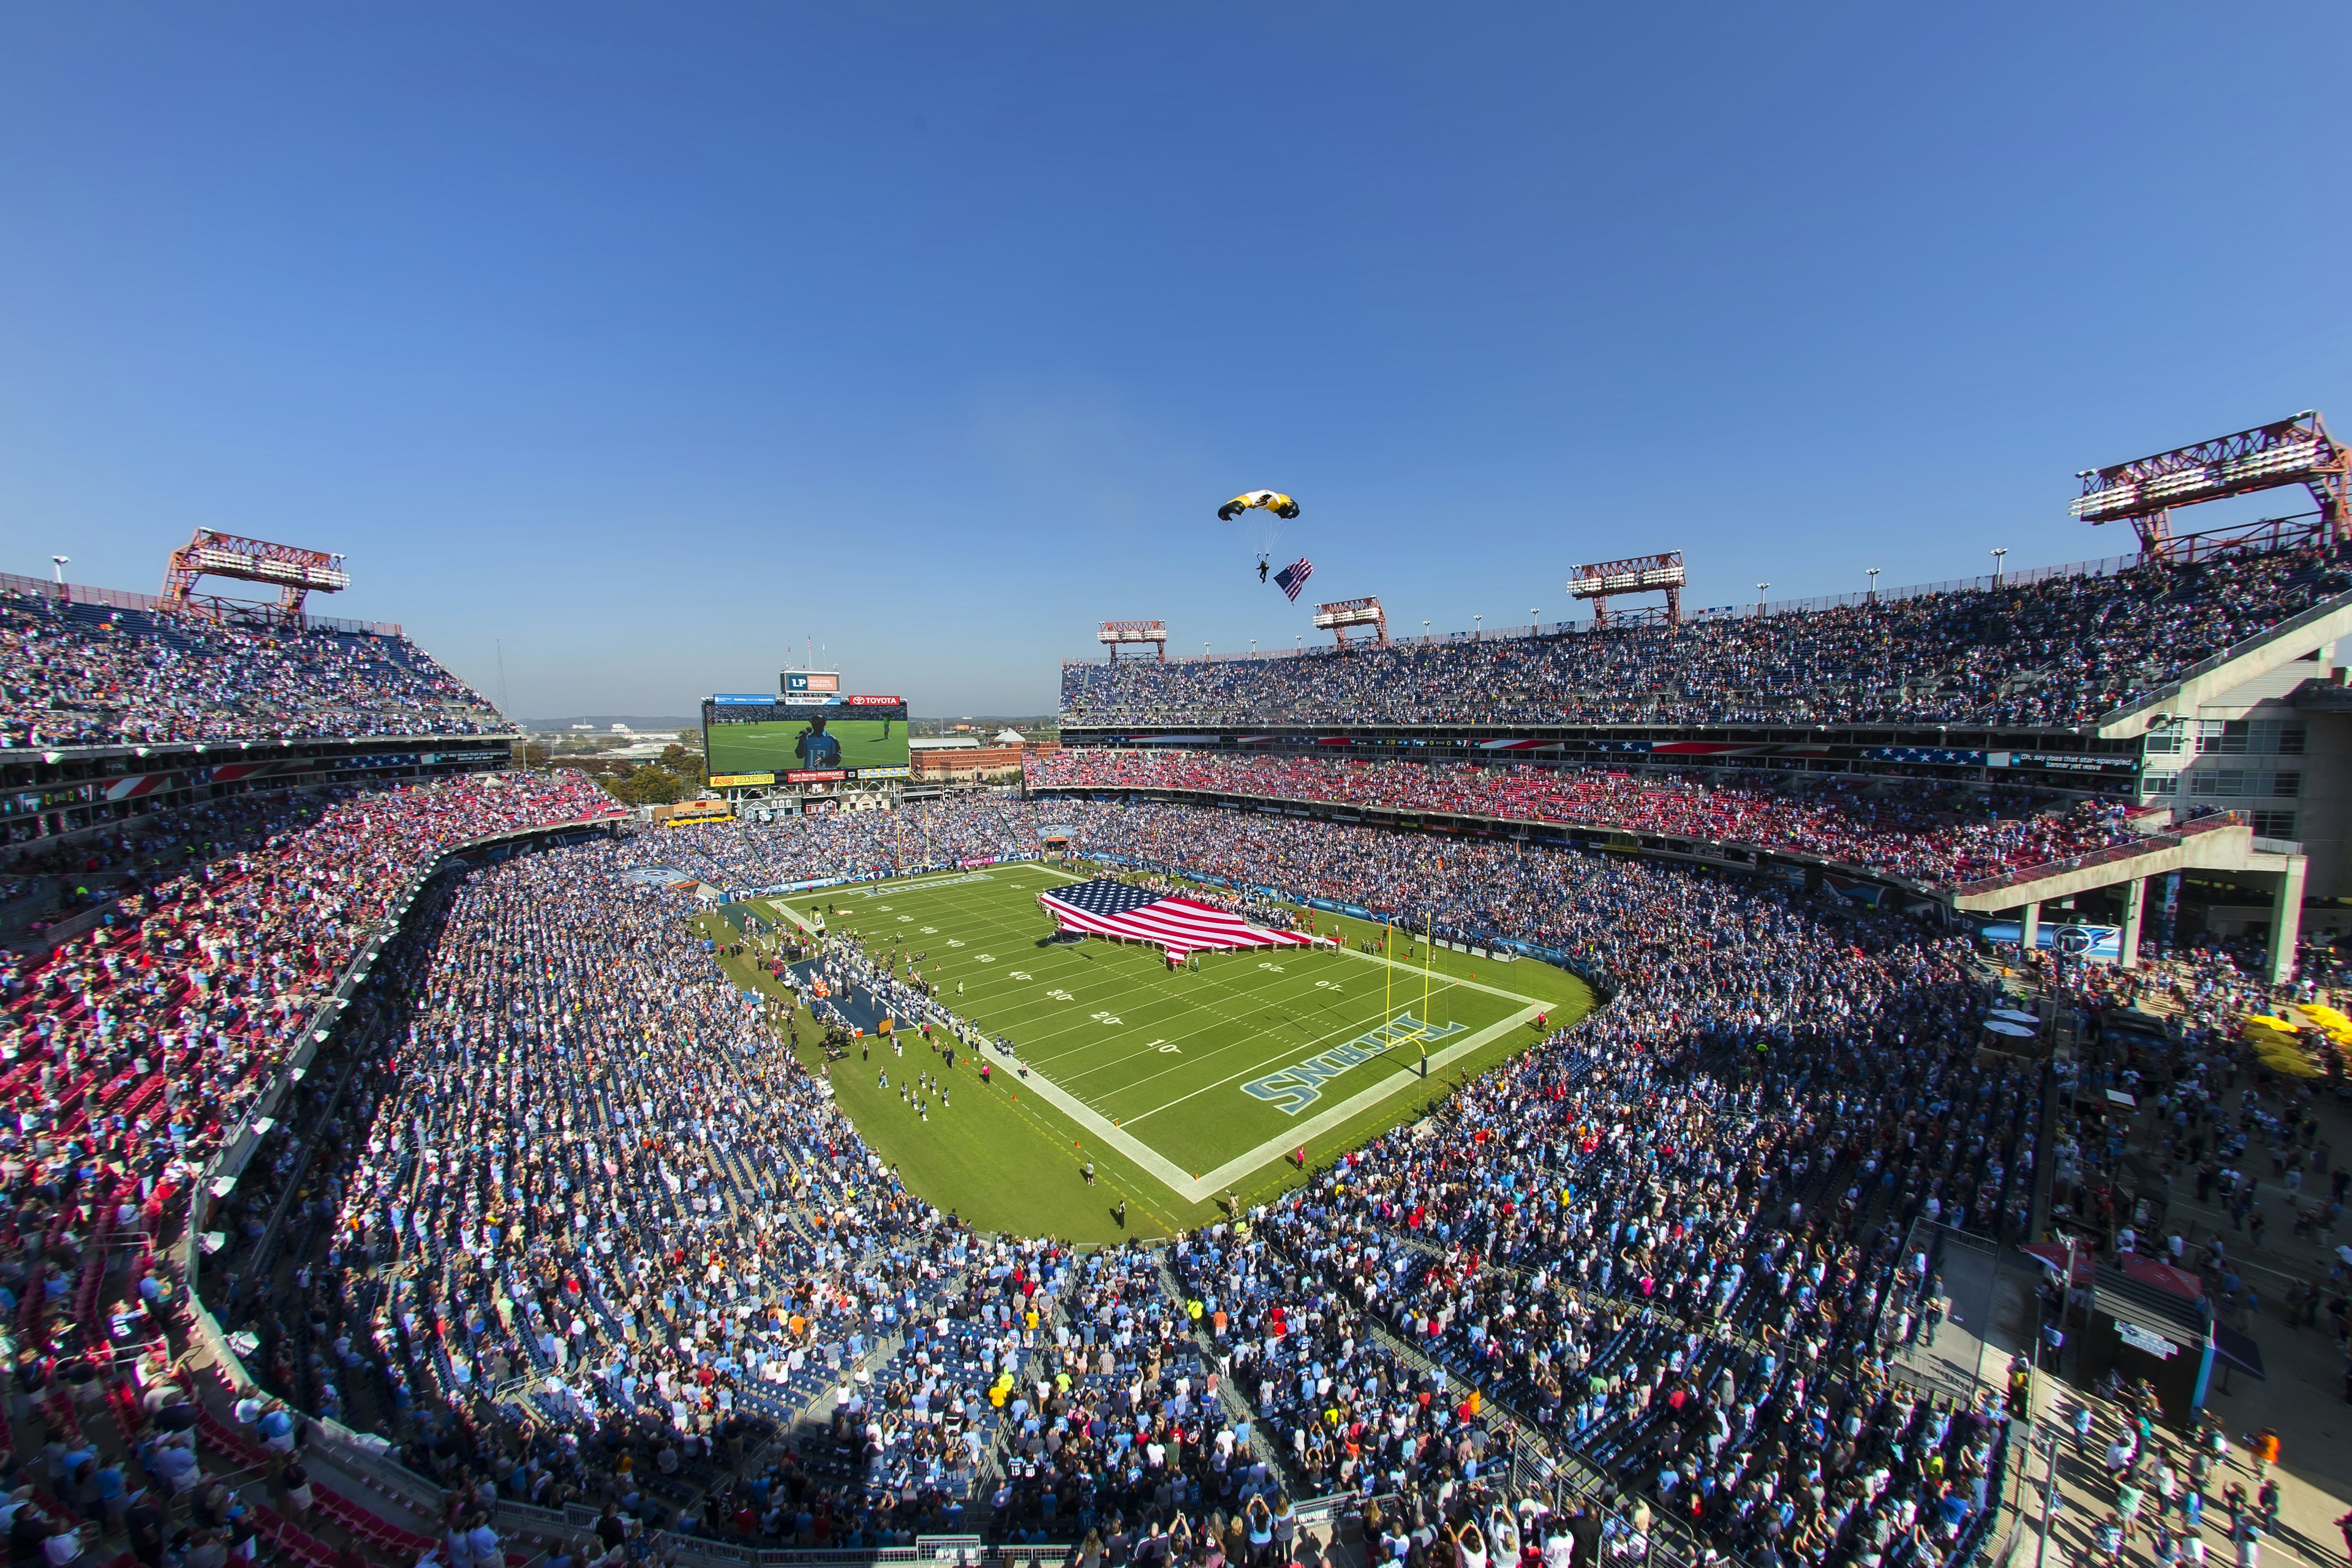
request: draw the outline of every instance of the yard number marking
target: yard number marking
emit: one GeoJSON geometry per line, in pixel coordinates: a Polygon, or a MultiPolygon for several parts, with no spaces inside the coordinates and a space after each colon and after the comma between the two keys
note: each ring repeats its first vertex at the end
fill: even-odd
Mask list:
{"type": "Polygon", "coordinates": [[[1097,1011],[1090,1016],[1096,1021],[1109,1026],[1115,1026],[1120,1024],[1122,1020],[1117,1016],[1105,1011],[1097,1011]]]}

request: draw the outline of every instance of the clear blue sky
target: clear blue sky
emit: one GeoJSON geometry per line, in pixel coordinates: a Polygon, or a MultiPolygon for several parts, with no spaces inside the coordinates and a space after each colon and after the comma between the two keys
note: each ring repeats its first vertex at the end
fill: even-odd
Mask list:
{"type": "Polygon", "coordinates": [[[2000,544],[2013,566],[2122,552],[2129,539],[2069,519],[2074,471],[2318,405],[2349,435],[2345,119],[2326,82],[2352,34],[2342,5],[2272,6],[2253,23],[2206,5],[1748,6],[252,5],[12,5],[0,26],[0,566],[153,591],[167,551],[200,524],[347,552],[358,586],[322,609],[397,621],[496,697],[495,639],[517,713],[685,712],[707,691],[770,689],[788,649],[814,636],[862,689],[905,692],[921,712],[1043,710],[1100,616],[1165,616],[1181,651],[1290,644],[1307,615],[1255,580],[1241,531],[1213,516],[1227,494],[1268,485],[1302,500],[1287,538],[1318,563],[1310,597],[1378,594],[1411,629],[1561,617],[1573,562],[1664,546],[1690,552],[1696,604],[1829,592],[1976,573],[2000,544]]]}

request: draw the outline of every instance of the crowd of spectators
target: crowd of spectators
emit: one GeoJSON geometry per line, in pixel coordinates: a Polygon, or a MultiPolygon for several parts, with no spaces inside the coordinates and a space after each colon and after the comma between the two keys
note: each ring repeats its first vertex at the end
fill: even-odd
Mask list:
{"type": "MultiPolygon", "coordinates": [[[[1882,1008],[1824,1021],[1800,1049],[1710,1049],[1706,1031],[1633,1029],[1613,1014],[1487,1077],[1429,1124],[1395,1132],[1352,1156],[1268,1222],[1269,1236],[1307,1274],[1290,1311],[1339,1300],[1416,1353],[1693,1531],[1761,1561],[1849,1552],[1936,1562],[1986,1521],[1995,1414],[1988,1404],[1940,1409],[1889,1379],[1888,1356],[1916,1329],[1936,1263],[1901,1251],[1909,1221],[1923,1215],[1996,1235],[2019,1230],[2029,1081],[1973,1072],[1968,1025],[1979,1002],[1949,964],[1900,936],[1824,979],[1822,995],[1880,985],[1882,1008]]],[[[1345,1379],[1305,1402],[1293,1446],[1344,1472],[1358,1426],[1378,1433],[1384,1422],[1345,1379]]],[[[1826,959],[1835,937],[1793,954],[1826,959]]]]}
{"type": "Polygon", "coordinates": [[[1653,835],[1811,857],[1931,885],[1961,883],[2081,855],[2137,837],[2128,805],[2094,801],[2044,806],[2023,790],[1969,791],[1923,782],[1760,772],[1691,774],[1538,765],[1338,760],[1332,758],[1078,748],[1032,758],[1024,764],[1029,788],[1158,790],[1429,812],[1653,835]]]}
{"type": "MultiPolygon", "coordinates": [[[[591,1450],[521,1446],[509,1458],[539,1460],[561,1496],[589,1494],[669,1524],[689,1497],[673,1479],[694,1448],[759,1434],[857,1367],[872,1339],[932,1315],[944,1279],[970,1258],[961,1227],[910,1200],[765,1028],[761,1004],[727,984],[681,927],[671,895],[621,876],[602,847],[520,859],[474,874],[456,898],[415,979],[420,1001],[358,1103],[348,1169],[338,1170],[334,1246],[305,1306],[340,1349],[336,1403],[383,1422],[410,1409],[465,1414],[476,1391],[524,1405],[550,1429],[601,1433],[591,1450]]],[[[941,1480],[970,1458],[956,1445],[930,1444],[919,1479],[937,1500],[941,1480]]]]}
{"type": "MultiPolygon", "coordinates": [[[[2030,1071],[1976,1065],[1988,994],[1956,936],[1772,882],[1622,857],[1160,802],[1067,798],[695,827],[520,855],[446,879],[390,958],[377,1046],[305,1117],[327,1157],[256,1172],[217,1306],[274,1393],[386,1437],[464,1498],[598,1507],[604,1547],[653,1528],[771,1545],[874,1547],[969,1527],[1006,1543],[1071,1542],[1126,1561],[1260,1561],[1298,1531],[1294,1498],[1346,1493],[1391,1561],[1559,1542],[1575,1567],[1640,1560],[1660,1536],[1770,1563],[1935,1568],[1985,1531],[2000,1426],[1990,1404],[1920,1399],[1889,1372],[1937,1295],[1937,1258],[1905,1250],[1915,1218],[2015,1240],[2033,1176],[2030,1071]],[[1272,1204],[1156,1247],[1077,1254],[1049,1240],[985,1237],[906,1189],[791,1049],[802,1019],[730,984],[652,867],[689,859],[702,879],[755,885],[1034,853],[1045,827],[1139,874],[1220,878],[1242,899],[1325,897],[1400,921],[1538,943],[1588,975],[1606,1005],[1272,1204]],[[277,1177],[293,1185],[294,1268],[249,1253],[277,1177]]],[[[245,805],[184,832],[206,858],[126,900],[119,922],[48,963],[0,972],[14,1021],[2,1051],[26,1114],[1,1140],[19,1230],[40,1225],[62,1244],[0,1269],[1,1306],[69,1294],[79,1195],[94,1189],[156,1212],[246,1105],[402,874],[459,838],[607,808],[585,781],[561,774],[245,805]]],[[[2112,1153],[2066,1144],[2070,1200],[2093,1204],[2112,1153]]],[[[2164,1086],[2187,1107],[2219,1103],[2220,1034],[2209,1072],[2164,1086]]],[[[828,972],[837,984],[903,984],[844,945],[828,972]]],[[[2209,1026],[2253,996],[2214,962],[2209,1026]]],[[[2292,1151],[2298,1130],[2246,1123],[2292,1151]]]]}
{"type": "Polygon", "coordinates": [[[214,836],[235,817],[235,806],[209,804],[145,814],[75,835],[36,837],[7,850],[0,860],[0,938],[15,938],[21,931],[37,934],[84,909],[142,889],[199,860],[212,858],[218,847],[214,836]]]}
{"type": "MultiPolygon", "coordinates": [[[[1465,839],[1195,804],[1072,796],[696,826],[476,863],[438,882],[387,957],[342,1071],[308,1082],[229,1205],[215,1304],[275,1394],[387,1438],[464,1500],[453,1543],[498,1500],[595,1505],[606,1554],[651,1528],[770,1545],[873,1548],[971,1527],[1008,1543],[1079,1542],[1081,1561],[1217,1567],[1287,1554],[1304,1495],[1356,1499],[1375,1555],[1412,1568],[1543,1556],[1552,1568],[1636,1568],[1657,1535],[1769,1568],[1938,1568],[1983,1537],[2003,1431],[1991,1403],[1921,1398],[1892,1373],[1938,1296],[1937,1255],[1907,1248],[1915,1219],[2021,1240],[2034,1172],[2032,1069],[1978,1063],[1990,993],[1954,934],[1764,879],[1535,843],[1465,839]],[[1034,856],[1048,827],[1072,849],[1148,877],[1214,878],[1244,907],[1321,898],[1418,928],[1532,943],[1588,977],[1603,1005],[1269,1204],[1155,1246],[1080,1254],[1050,1239],[988,1237],[907,1189],[794,1053],[801,1016],[730,984],[656,868],[737,892],[1034,856]],[[277,1268],[272,1213],[303,1237],[277,1268]]],[[[113,910],[84,937],[0,958],[0,1306],[39,1375],[115,1400],[99,1296],[110,1250],[145,1237],[262,1094],[410,873],[484,834],[611,816],[610,798],[577,774],[512,775],[211,802],[81,854],[112,878],[113,910]]],[[[1794,616],[1286,659],[1074,671],[1066,721],[1597,718],[2075,723],[2345,584],[2331,563],[2287,552],[1794,616]]],[[[1852,782],[1081,751],[1030,763],[1033,788],[1155,790],[1443,812],[1738,843],[1949,883],[2085,852],[2129,834],[2120,811],[1852,782]]],[[[498,726],[488,706],[400,639],[184,623],[27,596],[0,602],[0,745],[456,731],[498,726]]],[[[2186,970],[2177,1053],[2119,1056],[2085,1070],[2156,1105],[2150,1154],[2240,1205],[2240,1224],[2328,1169],[2304,1107],[2240,1093],[2231,1026],[2271,994],[2213,951],[2186,970]]],[[[2182,1260],[2179,1240],[2134,1231],[2116,1125],[2065,1117],[2053,1150],[2063,1216],[2123,1232],[2118,1247],[2182,1260]]],[[[2148,980],[2077,969],[2048,983],[2091,1018],[2139,997],[2148,980]]],[[[916,985],[843,943],[824,973],[867,988],[916,985]]],[[[128,1316],[165,1304],[170,1284],[141,1249],[123,1294],[128,1316]]],[[[168,1439],[141,1457],[168,1491],[196,1476],[168,1439]]],[[[2225,1307],[2241,1300],[2226,1247],[2196,1258],[2225,1307]]],[[[967,1037],[941,994],[890,996],[967,1037]]],[[[79,1393],[52,1403],[63,1450],[79,1393]]]]}
{"type": "MultiPolygon", "coordinates": [[[[410,871],[452,846],[507,829],[565,823],[607,809],[606,797],[577,777],[475,776],[404,787],[238,795],[141,821],[139,838],[89,839],[91,854],[130,866],[112,905],[84,935],[0,954],[0,1321],[14,1352],[14,1414],[47,1439],[48,1494],[18,1510],[37,1486],[5,1453],[19,1538],[36,1523],[32,1551],[60,1565],[95,1541],[74,1525],[143,1528],[123,1457],[103,1455],[83,1429],[100,1407],[111,1407],[158,1497],[189,1494],[198,1477],[190,1435],[197,1415],[174,1381],[162,1331],[174,1291],[154,1249],[178,1221],[190,1182],[247,1117],[410,871]]],[[[225,1514],[181,1540],[210,1551],[231,1540],[225,1514]]],[[[160,1548],[163,1514],[150,1502],[145,1527],[160,1548]]]]}
{"type": "Polygon", "coordinates": [[[312,1200],[333,1210],[322,1259],[299,1299],[256,1305],[261,1352],[305,1405],[403,1436],[404,1457],[451,1483],[550,1505],[585,1500],[644,1528],[820,1547],[908,1544],[915,1534],[987,1521],[1002,1533],[1042,1533],[1149,1504],[1169,1478],[1157,1455],[1184,1429],[1202,1446],[1186,1466],[1223,1497],[1252,1479],[1245,1443],[1202,1433],[1202,1384],[1160,1392],[1168,1306],[1130,1259],[984,1237],[908,1194],[775,1034],[762,1003],[726,983],[683,926],[676,896],[631,877],[623,853],[600,845],[513,860],[468,874],[400,982],[417,1005],[355,1090],[352,1136],[312,1200]],[[1146,1440],[1068,1414],[1112,1405],[1153,1425],[1146,1440]],[[824,1429],[813,1439],[793,1424],[813,1407],[824,1429]]]}
{"type": "Polygon", "coordinates": [[[2056,576],[2027,584],[1900,596],[1829,609],[1444,642],[1325,650],[1287,657],[1065,664],[1060,705],[1063,726],[1175,723],[1461,724],[1465,723],[1898,724],[2038,727],[2077,726],[2164,685],[2194,664],[2352,586],[2352,576],[2326,551],[2299,549],[2140,566],[2109,575],[2056,576]]]}
{"type": "MultiPolygon", "coordinates": [[[[1372,1520],[1404,1549],[1495,1521],[1467,1513],[1524,1429],[1697,1535],[1756,1554],[1820,1559],[1836,1545],[1932,1563],[1982,1527],[1990,1424],[1906,1397],[1885,1375],[1889,1330],[1929,1286],[1933,1262],[1897,1255],[1905,1222],[1923,1214],[1990,1235],[2015,1232],[2028,1178],[2019,1080],[1967,1071],[1986,999],[1961,971],[1961,944],[1908,921],[1811,905],[1801,892],[1621,858],[1434,838],[1185,805],[1066,801],[1050,813],[1081,852],[1504,931],[1568,952],[1614,1000],[1588,1020],[1276,1205],[1177,1242],[1076,1258],[1047,1242],[984,1238],[904,1190],[780,1039],[799,1027],[724,981],[684,923],[691,906],[635,872],[677,836],[560,849],[467,873],[400,981],[415,1006],[356,1089],[352,1134],[314,1199],[334,1216],[303,1299],[265,1306],[264,1343],[302,1340],[311,1355],[272,1357],[303,1405],[409,1439],[415,1463],[520,1498],[606,1503],[644,1526],[798,1544],[885,1544],[971,1522],[1006,1541],[1172,1542],[1184,1554],[1249,1554],[1296,1526],[1290,1498],[1334,1490],[1403,1499],[1372,1520]],[[805,1411],[824,1424],[818,1440],[768,1444],[805,1411]]],[[[727,853],[771,865],[769,837],[855,859],[874,847],[872,824],[844,816],[738,826],[727,853]]],[[[1011,803],[991,806],[991,833],[1036,833],[1011,803]]],[[[1648,1513],[1612,1519],[1612,1537],[1643,1546],[1648,1513]]],[[[832,977],[871,985],[877,975],[845,950],[832,977]]]]}
{"type": "Polygon", "coordinates": [[[731,893],[756,892],[816,881],[871,879],[1035,854],[1034,813],[1020,800],[991,795],[909,804],[898,810],[781,816],[771,822],[745,817],[667,829],[657,837],[636,839],[630,849],[632,864],[667,867],[731,893]]]}
{"type": "MultiPolygon", "coordinates": [[[[2030,961],[2044,988],[2063,999],[2103,1048],[2079,1077],[2053,1127],[2054,1214],[2090,1235],[2116,1238],[2116,1250],[2200,1274],[2223,1321],[2244,1330],[2266,1306],[2300,1328],[2320,1327],[2323,1315],[2340,1344],[2352,1341],[2352,1261],[2324,1271],[2279,1275],[2285,1281],[2265,1300],[2241,1269],[2232,1247],[2262,1247],[2269,1232],[2334,1245],[2339,1238],[2352,1172],[2338,1163],[2317,1114],[2324,1097],[2343,1100],[2341,1078],[2275,1079],[2249,1059],[2241,1023],[2247,1015],[2276,1012],[2283,992],[2258,977],[2265,958],[2256,943],[2205,938],[2173,953],[2162,968],[2119,972],[2106,966],[2071,966],[2061,974],[2041,955],[2030,961]],[[2139,1196],[2138,1173],[2152,1168],[2176,1191],[2225,1215],[2231,1233],[2192,1246],[2177,1214],[2159,1226],[2160,1211],[2139,1196]],[[2082,1111],[2111,1090],[2129,1095],[2143,1108],[2137,1121],[2082,1111]]],[[[2311,970],[2336,963],[2314,961],[2284,996],[2308,1003],[2317,988],[2311,970]]]]}
{"type": "Polygon", "coordinates": [[[0,747],[57,748],[178,742],[493,733],[509,728],[488,702],[403,636],[247,624],[60,601],[41,593],[0,593],[0,747]]]}
{"type": "Polygon", "coordinates": [[[609,813],[610,801],[576,773],[552,776],[477,774],[412,787],[235,797],[181,814],[174,829],[202,837],[208,854],[190,868],[125,894],[98,927],[49,951],[16,951],[0,957],[0,1082],[12,1091],[16,1129],[0,1136],[9,1149],[47,1146],[33,1165],[96,1155],[134,1165],[150,1186],[168,1163],[201,1161],[262,1086],[410,870],[449,845],[499,831],[609,813]]]}

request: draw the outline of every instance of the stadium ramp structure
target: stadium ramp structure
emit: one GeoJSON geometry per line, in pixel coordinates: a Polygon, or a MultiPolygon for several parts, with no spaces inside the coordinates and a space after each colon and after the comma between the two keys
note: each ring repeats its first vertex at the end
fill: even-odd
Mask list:
{"type": "Polygon", "coordinates": [[[1952,908],[1967,913],[2014,913],[2020,921],[2026,947],[2036,944],[2042,904],[2118,885],[2126,888],[2119,960],[2126,966],[2137,960],[2148,879],[2177,871],[2201,870],[2276,877],[2273,910],[2273,931],[2284,938],[2272,943],[2272,982],[2278,984],[2289,977],[2299,929],[2308,860],[2298,845],[2255,837],[2245,814],[2229,811],[2147,835],[2140,840],[1963,885],[1951,891],[1952,908]]]}
{"type": "Polygon", "coordinates": [[[2240,689],[2352,634],[2352,592],[2326,600],[2210,658],[2137,701],[2101,715],[2087,730],[2100,739],[2130,739],[2182,719],[2196,718],[2200,704],[2240,689]]]}

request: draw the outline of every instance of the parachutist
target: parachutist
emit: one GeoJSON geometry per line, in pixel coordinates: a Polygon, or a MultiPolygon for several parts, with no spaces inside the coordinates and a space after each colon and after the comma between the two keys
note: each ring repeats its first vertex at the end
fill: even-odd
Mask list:
{"type": "Polygon", "coordinates": [[[1218,514],[1221,521],[1231,521],[1250,510],[1262,508],[1285,520],[1297,519],[1300,510],[1292,498],[1285,494],[1269,490],[1255,490],[1236,496],[1219,508],[1218,514]]]}
{"type": "Polygon", "coordinates": [[[1297,519],[1301,510],[1290,496],[1270,490],[1253,490],[1234,497],[1217,509],[1219,520],[1230,521],[1255,511],[1261,521],[1246,542],[1256,557],[1258,580],[1262,584],[1273,578],[1271,562],[1280,532],[1280,522],[1297,519]]]}

